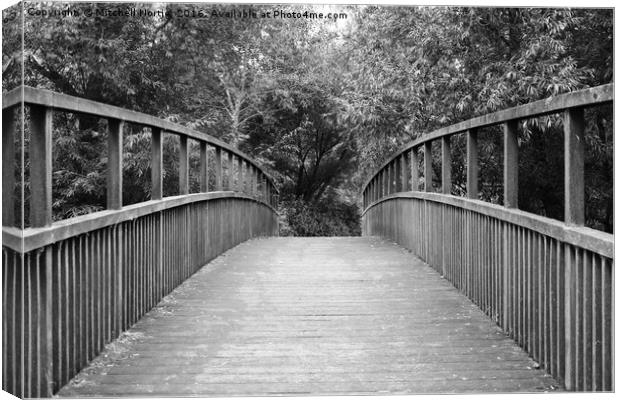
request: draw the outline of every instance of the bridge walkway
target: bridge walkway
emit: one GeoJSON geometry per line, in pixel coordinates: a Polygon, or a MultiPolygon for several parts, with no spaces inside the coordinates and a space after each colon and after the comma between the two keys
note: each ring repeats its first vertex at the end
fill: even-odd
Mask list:
{"type": "Polygon", "coordinates": [[[376,237],[354,238],[265,238],[249,240],[228,251],[204,267],[175,290],[118,339],[59,392],[58,396],[101,397],[125,395],[167,396],[341,394],[387,394],[557,391],[558,384],[471,302],[431,268],[399,246],[376,237]]]}

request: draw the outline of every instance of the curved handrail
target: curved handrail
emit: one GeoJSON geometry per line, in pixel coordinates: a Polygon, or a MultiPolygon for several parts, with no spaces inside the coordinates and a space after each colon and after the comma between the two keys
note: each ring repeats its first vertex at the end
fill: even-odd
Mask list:
{"type": "Polygon", "coordinates": [[[188,137],[200,143],[200,194],[228,191],[243,192],[274,209],[279,193],[272,178],[255,160],[232,146],[207,134],[146,114],[106,104],[43,89],[20,86],[3,95],[3,168],[3,235],[11,244],[13,220],[14,148],[16,126],[13,115],[14,109],[28,105],[30,109],[31,131],[30,153],[31,213],[31,227],[21,233],[23,238],[32,236],[28,230],[43,228],[48,232],[46,244],[54,237],[55,228],[72,223],[79,224],[92,217],[85,216],[52,223],[52,148],[53,112],[58,111],[91,115],[108,120],[108,140],[107,195],[106,210],[96,213],[95,219],[108,214],[110,210],[130,210],[134,207],[122,206],[122,149],[123,127],[126,122],[152,128],[151,152],[151,177],[153,186],[151,200],[139,204],[157,202],[168,204],[174,203],[163,197],[162,181],[163,169],[162,136],[164,132],[179,135],[179,194],[194,199],[189,193],[189,156],[188,137]],[[214,148],[215,160],[215,187],[209,188],[208,145],[214,148]],[[223,183],[226,175],[229,180],[226,188],[223,183]],[[224,171],[224,160],[228,168],[224,171]]]}
{"type": "Polygon", "coordinates": [[[273,178],[267,173],[265,169],[247,155],[236,148],[212,136],[160,118],[147,114],[130,110],[115,106],[48,90],[26,86],[20,86],[3,95],[2,104],[3,110],[24,103],[45,106],[69,112],[73,112],[108,118],[112,118],[140,125],[159,128],[164,131],[189,137],[226,150],[246,160],[260,170],[275,187],[273,178]]]}
{"type": "Polygon", "coordinates": [[[364,191],[369,183],[379,172],[403,153],[426,143],[443,137],[465,132],[472,129],[478,129],[518,119],[526,119],[559,112],[567,109],[613,102],[614,83],[604,85],[568,93],[529,103],[477,117],[435,130],[405,144],[377,168],[365,182],[363,186],[364,191]]]}
{"type": "Polygon", "coordinates": [[[50,226],[34,228],[30,228],[23,230],[11,227],[2,227],[2,245],[21,253],[24,253],[73,237],[154,213],[197,202],[222,199],[237,199],[257,202],[277,213],[276,209],[272,205],[249,196],[231,191],[196,193],[184,195],[166,197],[160,200],[151,200],[126,206],[121,210],[107,210],[79,216],[59,221],[50,226]]]}

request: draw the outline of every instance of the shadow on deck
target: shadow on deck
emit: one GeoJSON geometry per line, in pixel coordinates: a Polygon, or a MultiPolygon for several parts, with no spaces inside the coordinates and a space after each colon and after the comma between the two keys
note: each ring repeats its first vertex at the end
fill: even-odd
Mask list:
{"type": "Polygon", "coordinates": [[[558,384],[549,376],[491,320],[446,280],[402,247],[378,238],[267,238],[247,241],[230,250],[204,267],[169,295],[119,339],[107,346],[105,351],[59,392],[59,396],[112,396],[135,395],[170,396],[201,395],[389,394],[538,391],[557,390],[558,384]]]}

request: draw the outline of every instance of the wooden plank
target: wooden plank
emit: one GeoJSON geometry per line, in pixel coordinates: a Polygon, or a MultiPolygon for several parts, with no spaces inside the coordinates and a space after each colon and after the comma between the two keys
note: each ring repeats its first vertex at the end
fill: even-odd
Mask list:
{"type": "Polygon", "coordinates": [[[451,179],[451,155],[450,140],[450,136],[444,136],[441,141],[442,145],[442,193],[447,194],[451,194],[451,188],[452,184],[451,179]]]}
{"type": "Polygon", "coordinates": [[[235,187],[234,184],[235,175],[234,168],[233,153],[229,152],[228,151],[227,160],[227,183],[226,190],[233,191],[235,187]]]}
{"type": "Polygon", "coordinates": [[[518,208],[518,120],[511,120],[503,124],[504,132],[504,202],[504,206],[508,208],[518,208]]]}
{"type": "Polygon", "coordinates": [[[151,185],[152,183],[151,196],[151,200],[159,200],[163,198],[163,163],[162,140],[162,130],[156,127],[152,127],[151,130],[152,134],[151,149],[151,185]]]}
{"type": "Polygon", "coordinates": [[[583,226],[585,221],[584,202],[585,189],[584,188],[584,155],[585,151],[584,140],[584,112],[583,108],[574,108],[565,111],[563,116],[564,132],[564,158],[565,162],[564,173],[564,179],[565,223],[579,226],[583,226]]]}
{"type": "Polygon", "coordinates": [[[428,266],[402,248],[377,238],[281,238],[253,240],[238,246],[200,270],[132,328],[124,340],[109,347],[100,357],[107,362],[95,362],[59,392],[60,396],[111,396],[118,393],[174,395],[189,392],[182,389],[190,387],[194,396],[216,393],[257,395],[268,389],[297,393],[349,394],[372,388],[376,393],[411,393],[473,390],[478,391],[529,391],[552,390],[558,385],[546,375],[480,310],[428,266]]]}
{"type": "Polygon", "coordinates": [[[35,227],[51,226],[52,221],[52,126],[53,110],[40,106],[31,106],[30,110],[31,120],[30,154],[30,186],[31,190],[30,209],[30,226],[35,227]]]}
{"type": "MultiPolygon", "coordinates": [[[[15,143],[16,137],[15,108],[3,108],[2,119],[2,211],[2,226],[14,226],[16,222],[14,195],[15,189],[15,143]]],[[[22,225],[20,220],[18,226],[22,225]]]]}
{"type": "Polygon", "coordinates": [[[107,209],[112,210],[117,210],[121,209],[123,205],[122,192],[122,163],[123,135],[124,121],[120,120],[110,119],[108,122],[108,162],[106,187],[107,195],[107,209]]]}
{"type": "Polygon", "coordinates": [[[478,160],[478,146],[477,129],[471,129],[467,131],[467,155],[466,153],[467,161],[467,197],[473,199],[478,199],[478,177],[479,173],[478,160]]]}
{"type": "Polygon", "coordinates": [[[185,195],[189,193],[189,165],[188,144],[188,140],[187,136],[182,136],[182,134],[179,138],[179,195],[185,195]]]}

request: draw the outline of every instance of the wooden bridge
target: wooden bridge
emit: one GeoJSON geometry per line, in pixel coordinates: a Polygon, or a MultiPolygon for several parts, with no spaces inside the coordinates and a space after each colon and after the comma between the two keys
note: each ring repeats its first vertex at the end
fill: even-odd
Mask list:
{"type": "Polygon", "coordinates": [[[363,188],[363,238],[278,238],[277,190],[267,173],[245,154],[203,133],[144,114],[39,89],[21,87],[3,95],[3,390],[21,397],[156,395],[385,394],[575,390],[584,391],[613,391],[613,236],[584,227],[584,108],[613,102],[613,84],[568,94],[468,120],[428,134],[404,147],[380,167],[363,188]],[[53,115],[60,112],[92,115],[108,120],[107,210],[52,223],[52,145],[53,115]],[[551,113],[562,113],[565,135],[565,219],[561,222],[517,210],[518,121],[551,113]],[[152,200],[141,203],[122,206],[122,135],[124,123],[150,128],[152,136],[152,200]],[[504,137],[504,205],[478,201],[477,129],[502,124],[504,137]],[[24,116],[29,127],[29,227],[14,212],[14,175],[16,133],[24,116]],[[162,197],[162,133],[179,135],[179,196],[162,197]],[[467,135],[467,197],[451,196],[450,137],[467,135]],[[200,143],[200,193],[189,193],[189,140],[200,143]],[[432,192],[432,142],[442,142],[442,193],[432,192]],[[423,175],[424,192],[417,185],[423,175]],[[422,155],[424,168],[417,168],[422,155]]]}

